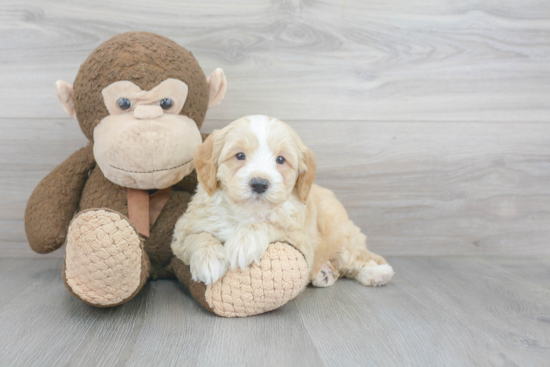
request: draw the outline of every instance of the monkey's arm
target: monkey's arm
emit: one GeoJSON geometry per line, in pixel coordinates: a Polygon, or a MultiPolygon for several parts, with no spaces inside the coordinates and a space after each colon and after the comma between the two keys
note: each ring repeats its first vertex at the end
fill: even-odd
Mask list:
{"type": "Polygon", "coordinates": [[[49,253],[61,247],[65,242],[68,226],[76,211],[79,203],[82,190],[88,177],[88,172],[96,165],[93,157],[92,144],[77,151],[57,167],[40,182],[33,192],[27,204],[25,215],[25,229],[29,243],[32,249],[39,253],[49,253]]]}

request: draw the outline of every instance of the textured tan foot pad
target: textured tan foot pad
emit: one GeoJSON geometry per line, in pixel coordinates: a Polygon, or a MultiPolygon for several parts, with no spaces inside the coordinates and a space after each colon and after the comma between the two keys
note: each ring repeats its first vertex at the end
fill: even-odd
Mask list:
{"type": "Polygon", "coordinates": [[[304,289],[308,282],[308,267],[303,255],[293,247],[284,243],[276,243],[269,246],[265,254],[258,265],[254,264],[250,265],[248,269],[244,270],[237,269],[229,272],[214,284],[206,286],[202,283],[194,282],[191,278],[189,267],[175,257],[172,262],[176,275],[181,282],[186,285],[193,295],[202,305],[215,314],[225,317],[245,317],[259,314],[273,310],[285,304],[296,296],[304,289]]]}
{"type": "Polygon", "coordinates": [[[72,221],[68,230],[65,264],[63,273],[65,282],[72,293],[83,301],[94,306],[105,307],[118,305],[131,299],[144,284],[148,276],[149,262],[143,250],[138,233],[126,218],[118,213],[102,209],[81,212],[72,221]]]}

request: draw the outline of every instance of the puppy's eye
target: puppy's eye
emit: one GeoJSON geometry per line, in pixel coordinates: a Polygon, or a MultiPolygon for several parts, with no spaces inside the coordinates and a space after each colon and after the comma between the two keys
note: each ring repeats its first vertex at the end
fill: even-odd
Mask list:
{"type": "Polygon", "coordinates": [[[132,102],[129,100],[125,98],[121,98],[117,100],[117,103],[120,109],[125,110],[127,110],[131,108],[132,106],[132,102]]]}
{"type": "Polygon", "coordinates": [[[279,156],[278,158],[277,156],[276,162],[279,164],[283,164],[285,162],[285,158],[281,156],[279,156]]]}
{"type": "Polygon", "coordinates": [[[241,152],[236,154],[236,158],[239,160],[245,160],[246,157],[244,153],[241,152]]]}
{"type": "Polygon", "coordinates": [[[169,98],[164,98],[159,102],[159,106],[164,110],[169,110],[173,105],[173,101],[169,98]]]}

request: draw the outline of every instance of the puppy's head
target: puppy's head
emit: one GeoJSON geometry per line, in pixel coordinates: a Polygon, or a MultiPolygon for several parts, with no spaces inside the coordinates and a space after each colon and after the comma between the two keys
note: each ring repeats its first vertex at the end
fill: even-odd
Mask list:
{"type": "Polygon", "coordinates": [[[233,203],[243,206],[255,206],[259,208],[273,208],[289,199],[294,189],[301,202],[306,202],[315,177],[315,163],[313,154],[302,142],[296,132],[285,123],[276,119],[261,115],[245,117],[235,121],[223,129],[214,131],[195,152],[195,164],[200,185],[209,195],[213,195],[217,188],[224,190],[233,203]]]}

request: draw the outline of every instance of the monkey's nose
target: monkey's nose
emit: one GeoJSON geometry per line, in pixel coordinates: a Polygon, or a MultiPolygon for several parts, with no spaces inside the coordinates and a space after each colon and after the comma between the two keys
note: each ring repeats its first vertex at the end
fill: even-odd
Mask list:
{"type": "Polygon", "coordinates": [[[259,194],[263,193],[268,189],[269,185],[269,181],[265,179],[258,178],[254,178],[250,181],[250,185],[253,191],[259,194]]]}
{"type": "Polygon", "coordinates": [[[152,119],[160,117],[163,115],[163,111],[161,107],[157,105],[139,105],[135,108],[134,113],[134,117],[138,119],[152,119]]]}

